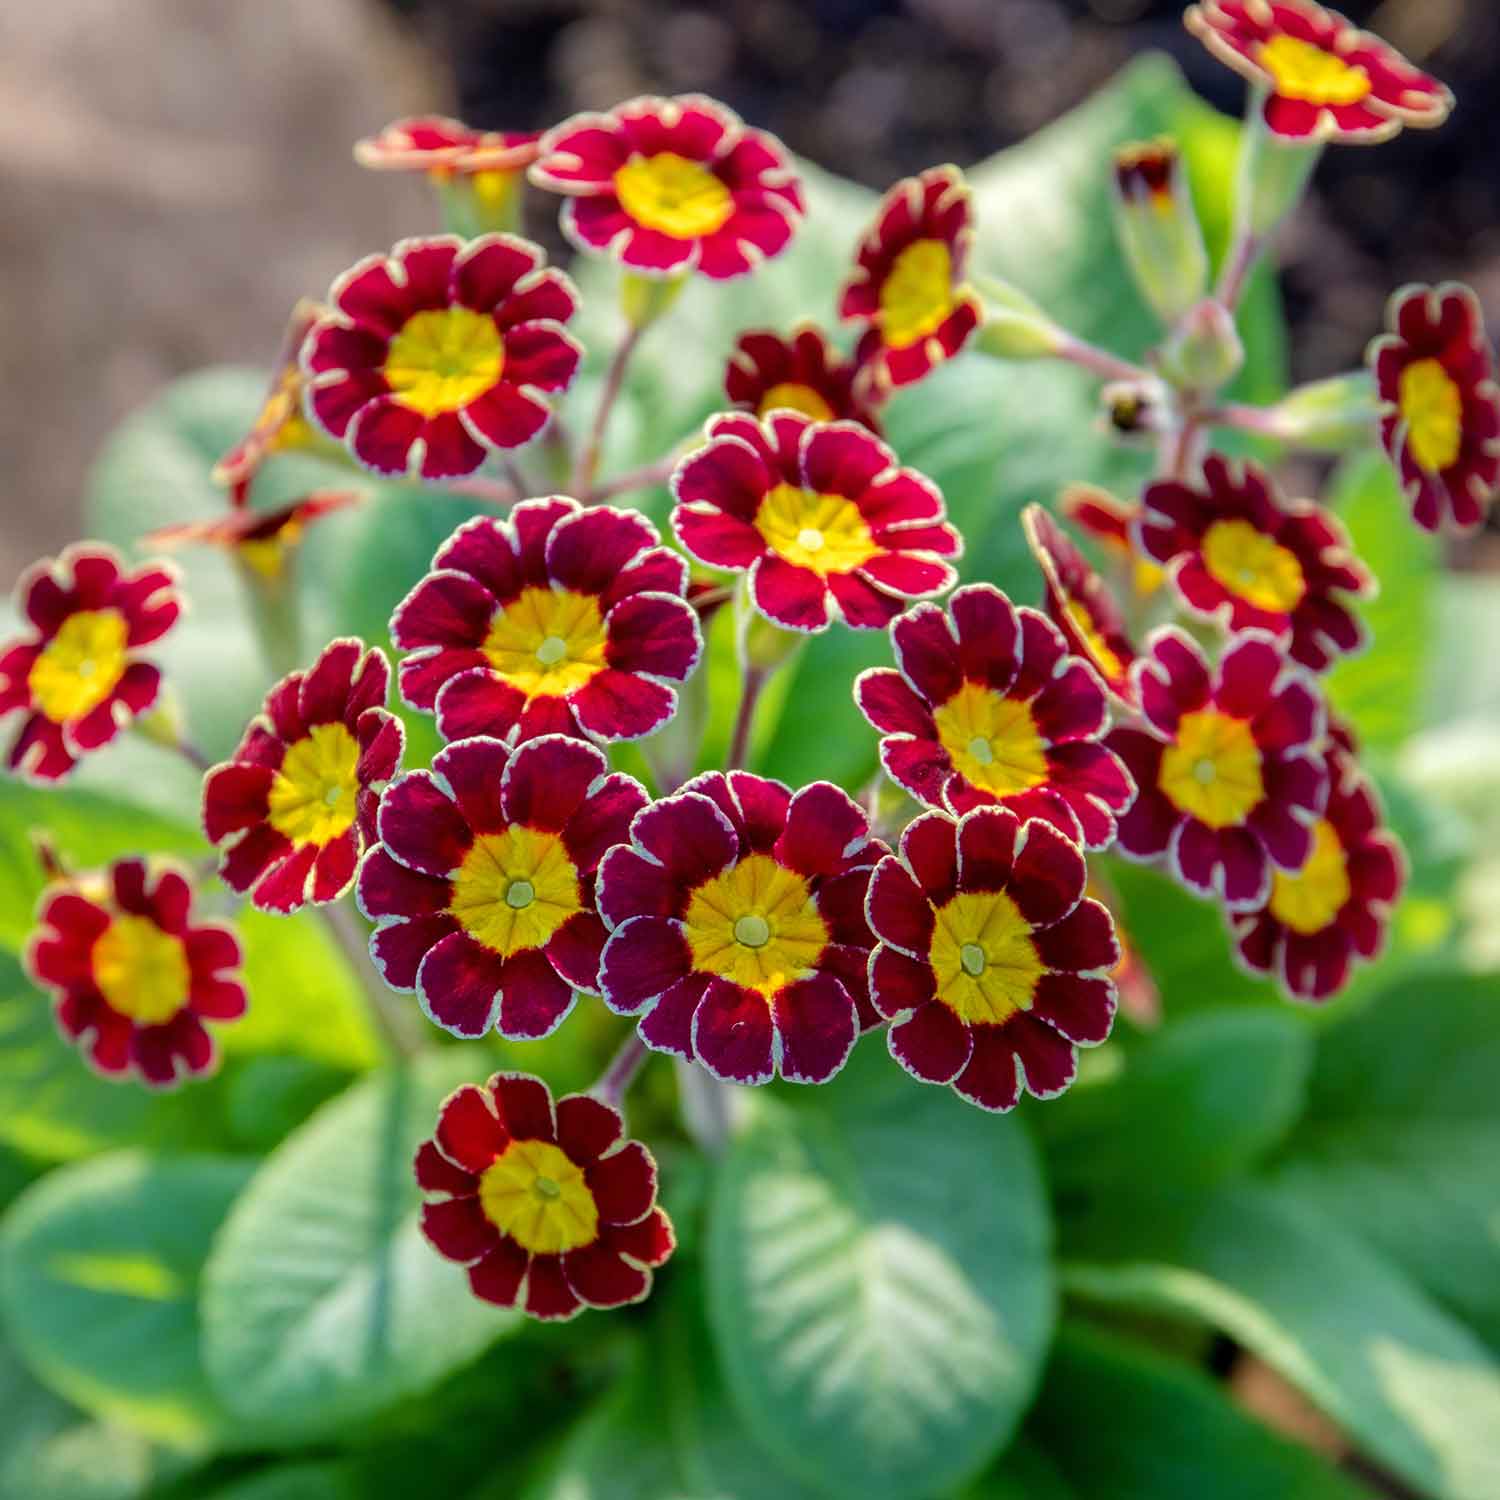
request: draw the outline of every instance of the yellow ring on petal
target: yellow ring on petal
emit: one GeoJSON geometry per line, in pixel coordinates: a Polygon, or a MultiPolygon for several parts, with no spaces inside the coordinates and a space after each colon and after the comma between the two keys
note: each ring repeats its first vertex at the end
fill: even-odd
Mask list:
{"type": "Polygon", "coordinates": [[[1363,66],[1350,64],[1327,50],[1303,39],[1280,33],[1261,44],[1257,50],[1257,61],[1272,78],[1276,93],[1282,97],[1321,106],[1346,106],[1356,104],[1368,96],[1372,89],[1372,81],[1363,66]]]}
{"type": "Polygon", "coordinates": [[[543,947],[563,924],[583,908],[577,871],[560,836],[515,824],[500,834],[479,834],[452,879],[449,912],[481,946],[506,957],[520,951],[543,947]]]}
{"type": "Polygon", "coordinates": [[[1304,572],[1297,556],[1243,518],[1214,521],[1204,534],[1202,545],[1204,565],[1213,578],[1234,595],[1265,611],[1291,614],[1308,591],[1304,572]]]}
{"type": "Polygon", "coordinates": [[[505,362],[503,338],[492,316],[460,306],[420,311],[410,317],[389,344],[382,372],[397,402],[427,417],[460,410],[497,385],[505,362]]]}
{"type": "Polygon", "coordinates": [[[1407,431],[1407,441],[1413,457],[1420,467],[1430,473],[1439,473],[1454,465],[1462,450],[1463,393],[1437,358],[1424,358],[1407,365],[1401,372],[1398,385],[1398,406],[1407,431]]]}
{"type": "Polygon", "coordinates": [[[53,723],[64,723],[81,719],[111,696],[127,668],[128,625],[123,615],[114,608],[77,612],[68,616],[33,664],[26,680],[35,708],[53,723]]]}
{"type": "Polygon", "coordinates": [[[761,398],[756,415],[763,416],[775,409],[790,409],[819,422],[833,421],[836,413],[820,393],[807,384],[799,382],[781,382],[770,387],[761,398]]]}
{"type": "Polygon", "coordinates": [[[954,767],[972,785],[995,796],[1008,796],[1041,785],[1049,776],[1045,744],[1028,705],[974,682],[965,681],[954,695],[933,711],[940,743],[947,750],[954,767]]]}
{"type": "Polygon", "coordinates": [[[116,1012],[146,1026],[163,1024],[176,1015],[187,1001],[190,984],[190,968],[182,942],[145,917],[124,915],[116,917],[96,942],[91,955],[94,981],[110,1006],[116,1012]]]}
{"type": "Polygon", "coordinates": [[[851,572],[881,553],[870,528],[854,502],[841,495],[823,494],[781,482],[764,495],[752,524],[772,551],[792,564],[809,569],[822,577],[851,572]]]}
{"type": "Polygon", "coordinates": [[[579,689],[605,668],[606,632],[600,607],[594,597],[569,590],[530,585],[494,615],[481,649],[498,674],[528,697],[564,696],[579,689]]]}
{"type": "Polygon", "coordinates": [[[734,212],[734,199],[725,184],[702,164],[666,150],[649,156],[634,155],[614,173],[614,187],[623,209],[637,223],[675,239],[693,239],[708,235],[722,227],[734,212]]]}
{"type": "Polygon", "coordinates": [[[1352,889],[1345,852],[1338,834],[1325,818],[1314,824],[1312,852],[1302,870],[1292,875],[1275,869],[1269,908],[1271,916],[1294,932],[1305,935],[1321,932],[1332,923],[1349,899],[1352,889]]]}
{"type": "Polygon", "coordinates": [[[1263,759],[1249,724],[1210,708],[1183,715],[1175,742],[1165,750],[1159,770],[1159,787],[1178,810],[1191,815],[1212,829],[1239,826],[1264,797],[1263,759]]]}
{"type": "Polygon", "coordinates": [[[904,348],[934,333],[950,315],[955,305],[952,258],[948,245],[939,239],[918,239],[898,252],[879,290],[881,337],[892,348],[904,348]]]}
{"type": "Polygon", "coordinates": [[[1037,983],[1047,970],[1036,949],[1031,926],[1007,892],[960,892],[937,910],[927,958],[935,976],[937,998],[968,1024],[1001,1024],[1034,1004],[1037,983]]]}
{"type": "Polygon", "coordinates": [[[269,820],[273,828],[297,845],[325,845],[345,833],[355,820],[357,810],[359,746],[345,725],[334,722],[313,725],[306,736],[288,746],[268,794],[269,820]]]}
{"type": "Polygon", "coordinates": [[[598,1237],[599,1215],[597,1205],[582,1170],[555,1144],[537,1140],[513,1140],[499,1157],[481,1174],[478,1194],[481,1211],[498,1230],[532,1254],[560,1254],[589,1245],[598,1237]]]}

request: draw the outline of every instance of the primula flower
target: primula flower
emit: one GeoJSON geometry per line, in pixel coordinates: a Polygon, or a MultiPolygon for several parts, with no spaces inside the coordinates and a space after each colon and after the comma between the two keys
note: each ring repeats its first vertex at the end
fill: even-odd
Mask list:
{"type": "Polygon", "coordinates": [[[1374,374],[1382,405],[1381,440],[1395,467],[1417,524],[1428,531],[1438,530],[1447,519],[1463,530],[1479,525],[1500,481],[1500,389],[1495,380],[1494,354],[1486,334],[1479,302],[1471,288],[1446,282],[1436,287],[1414,284],[1395,292],[1387,306],[1387,333],[1373,340],[1365,356],[1374,374]]]}
{"type": "Polygon", "coordinates": [[[564,496],[518,503],[507,518],[480,517],[462,525],[434,556],[432,570],[398,606],[391,620],[392,640],[407,654],[400,667],[401,693],[412,706],[435,711],[440,731],[448,740],[478,734],[524,739],[558,731],[613,741],[641,737],[664,725],[676,709],[675,689],[697,666],[703,643],[695,612],[685,600],[687,569],[683,558],[661,546],[655,526],[639,513],[600,506],[586,509],[564,496]]]}
{"type": "Polygon", "coordinates": [[[71,773],[79,758],[110,743],[127,724],[153,706],[160,692],[161,671],[139,655],[140,649],[160,640],[178,620],[183,608],[174,567],[157,561],[128,573],[116,553],[99,543],[82,543],[38,563],[21,576],[15,596],[17,610],[30,625],[25,635],[0,647],[0,720],[16,712],[24,717],[5,762],[13,772],[42,781],[56,781],[71,773]]]}
{"type": "Polygon", "coordinates": [[[511,234],[490,234],[466,242],[453,235],[403,240],[386,256],[368,256],[336,280],[328,297],[333,309],[314,325],[301,349],[308,415],[328,434],[344,443],[362,465],[380,474],[417,474],[433,480],[470,474],[494,453],[517,448],[537,436],[552,415],[544,394],[564,392],[576,374],[582,349],[562,326],[577,310],[577,292],[564,272],[546,266],[542,249],[511,234]]]}
{"type": "Polygon", "coordinates": [[[1003,1111],[1015,1106],[1022,1086],[1036,1097],[1052,1097],[1067,1087],[1076,1072],[1076,1044],[1096,1044],[1108,1037],[1117,1003],[1109,973],[1121,956],[1108,908],[1084,894],[1088,871],[1081,850],[1046,822],[1024,824],[1006,808],[980,807],[955,820],[941,812],[921,815],[903,833],[900,856],[882,859],[870,882],[866,912],[879,943],[870,959],[870,993],[874,1006],[893,1022],[887,1041],[893,1057],[919,1080],[946,1085],[984,1109],[1003,1111]]]}
{"type": "Polygon", "coordinates": [[[1191,612],[1218,621],[1226,630],[1263,629],[1284,643],[1292,659],[1315,672],[1326,671],[1338,657],[1360,649],[1365,630],[1345,600],[1373,594],[1373,578],[1350,550],[1348,535],[1334,516],[1309,501],[1282,501],[1266,471],[1251,462],[1237,468],[1216,453],[1204,459],[1202,486],[1158,479],[1147,487],[1134,531],[1143,552],[1163,566],[1191,612]]]}
{"type": "Polygon", "coordinates": [[[1106,690],[1092,667],[1070,653],[1059,629],[1037,610],[1015,607],[999,589],[983,584],[963,587],[949,600],[950,615],[935,605],[921,605],[893,623],[890,634],[898,669],[866,669],[855,682],[855,699],[866,718],[881,734],[880,761],[891,778],[921,803],[958,814],[988,803],[1006,806],[1023,820],[1041,817],[1087,848],[1102,848],[1114,840],[1117,816],[1130,804],[1134,789],[1122,762],[1102,741],[1109,724],[1106,690]]]}
{"type": "Polygon", "coordinates": [[[649,800],[637,781],[610,770],[603,752],[580,740],[549,734],[512,750],[494,738],[476,737],[451,743],[435,757],[431,771],[414,771],[393,782],[381,798],[378,820],[380,844],[362,864],[358,886],[359,908],[377,925],[369,946],[376,965],[392,989],[416,992],[424,1011],[436,1024],[460,1037],[481,1037],[493,1028],[510,1038],[544,1037],[558,1026],[573,1005],[575,988],[597,993],[600,954],[607,934],[595,910],[594,877],[605,850],[625,841],[631,819],[649,800]]]}
{"type": "Polygon", "coordinates": [[[215,1044],[203,1021],[232,1021],[244,1013],[247,996],[238,971],[242,961],[241,945],[230,926],[192,921],[192,892],[187,880],[175,869],[159,870],[153,879],[144,860],[133,857],[113,863],[103,880],[68,880],[44,893],[37,930],[24,957],[28,975],[55,995],[57,1025],[66,1038],[78,1044],[98,1072],[119,1077],[134,1073],[151,1086],[168,1086],[214,1067],[215,1044]]]}
{"type": "Polygon", "coordinates": [[[727,107],[701,95],[670,98],[640,97],[605,113],[579,113],[546,133],[529,176],[536,186],[569,196],[560,218],[564,233],[582,250],[610,255],[632,271],[655,276],[679,276],[695,270],[716,281],[742,275],[785,250],[806,208],[802,188],[787,152],[772,135],[746,127],[727,107]]]}
{"type": "Polygon", "coordinates": [[[1442,124],[1453,106],[1452,94],[1378,38],[1355,28],[1345,17],[1310,0],[1205,0],[1188,8],[1183,19],[1189,30],[1220,60],[1267,92],[1262,115],[1272,135],[1294,142],[1374,143],[1391,138],[1404,126],[1431,127],[1442,124]]]}
{"type": "Polygon", "coordinates": [[[476,130],[453,118],[437,115],[398,118],[373,136],[359,140],[354,147],[354,158],[360,165],[373,170],[424,171],[441,174],[514,173],[526,169],[536,158],[541,132],[476,130]]]}
{"type": "Polygon", "coordinates": [[[316,491],[302,498],[273,509],[257,511],[238,506],[217,520],[182,523],[160,528],[142,539],[151,545],[168,548],[193,543],[217,546],[231,553],[264,578],[280,578],[292,553],[300,543],[306,527],[322,516],[359,504],[365,496],[355,491],[316,491]]]}
{"type": "Polygon", "coordinates": [[[878,433],[879,424],[869,407],[855,394],[856,363],[843,359],[816,326],[802,323],[787,338],[767,330],[750,331],[740,336],[726,367],[724,387],[730,404],[763,418],[777,408],[791,409],[819,422],[847,419],[856,421],[878,433]]]}
{"type": "Polygon", "coordinates": [[[628,846],[611,849],[600,866],[599,910],[611,932],[599,974],[604,1002],[621,1014],[640,1015],[639,1034],[650,1047],[701,1063],[715,1077],[743,1084],[763,1084],[778,1074],[792,1082],[823,1083],[842,1067],[861,1027],[877,1022],[866,993],[866,960],[873,941],[862,908],[870,871],[887,847],[870,836],[867,814],[843,792],[827,782],[814,783],[793,794],[781,783],[739,771],[703,774],[634,817],[628,846]]]}
{"type": "Polygon", "coordinates": [[[405,743],[401,722],[385,709],[391,673],[385,655],[353,638],[332,641],[308,670],[289,673],[266,694],[263,713],[252,720],[231,760],[209,770],[203,784],[203,824],[208,840],[224,850],[219,875],[232,890],[249,893],[256,907],[284,915],[311,901],[320,905],[335,900],[351,886],[361,853],[375,838],[375,810],[381,788],[397,771],[405,743]]]}
{"type": "Polygon", "coordinates": [[[840,293],[840,317],[863,320],[869,325],[855,353],[863,376],[877,399],[926,375],[936,365],[957,354],[981,324],[981,301],[963,278],[973,232],[971,193],[960,169],[949,164],[897,182],[880,201],[873,222],[857,250],[855,271],[840,293]]]}
{"type": "Polygon", "coordinates": [[[1128,576],[1128,583],[1141,598],[1148,597],[1161,587],[1165,579],[1163,570],[1137,553],[1132,537],[1132,525],[1140,513],[1140,503],[1124,501],[1101,487],[1087,484],[1071,484],[1062,490],[1058,503],[1064,517],[1103,546],[1111,558],[1128,576]]]}
{"type": "Polygon", "coordinates": [[[763,422],[739,413],[714,417],[707,426],[707,445],[688,455],[673,474],[673,529],[690,556],[710,566],[749,573],[750,600],[771,622],[788,630],[817,633],[838,618],[857,629],[881,628],[901,612],[907,600],[946,591],[957,579],[946,559],[961,556],[962,539],[946,521],[942,494],[928,478],[898,465],[893,452],[871,432],[851,422],[819,423],[789,411],[774,411],[763,422]]]}
{"type": "Polygon", "coordinates": [[[1131,671],[1146,729],[1116,728],[1107,742],[1124,760],[1139,787],[1136,802],[1119,821],[1119,850],[1131,859],[1148,860],[1165,855],[1174,875],[1197,894],[1219,897],[1233,911],[1260,907],[1270,896],[1273,868],[1290,874],[1302,869],[1315,849],[1313,829],[1327,802],[1328,782],[1321,751],[1326,724],[1325,707],[1311,680],[1292,666],[1282,648],[1263,631],[1246,632],[1234,638],[1212,670],[1200,647],[1182,631],[1167,626],[1154,632],[1131,671]]]}
{"type": "Polygon", "coordinates": [[[671,1223],[656,1201],[656,1162],[641,1143],[626,1139],[620,1111],[589,1095],[567,1095],[554,1103],[544,1081],[521,1073],[497,1073],[482,1087],[467,1084],[450,1095],[441,1107],[434,1138],[421,1145],[414,1160],[417,1183],[429,1196],[419,1220],[425,1237],[442,1256],[466,1266],[476,1296],[503,1306],[518,1306],[540,1320],[564,1320],[586,1307],[613,1308],[642,1300],[651,1291],[651,1270],[665,1262],[676,1247],[671,1223]]]}

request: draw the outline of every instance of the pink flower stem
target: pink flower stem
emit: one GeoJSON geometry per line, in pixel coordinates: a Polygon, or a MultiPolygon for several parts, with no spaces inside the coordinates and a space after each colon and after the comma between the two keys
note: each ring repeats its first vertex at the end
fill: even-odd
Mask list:
{"type": "Polygon", "coordinates": [[[1149,373],[1144,368],[1070,334],[1065,336],[1056,351],[1058,356],[1083,368],[1105,380],[1137,380],[1149,378],[1149,373]]]}
{"type": "Polygon", "coordinates": [[[1240,230],[1222,270],[1216,297],[1225,309],[1233,313],[1242,295],[1247,281],[1264,245],[1263,238],[1247,230],[1240,230]]]}
{"type": "Polygon", "coordinates": [[[621,391],[626,371],[646,325],[632,320],[618,344],[606,375],[605,383],[587,440],[577,459],[572,482],[573,494],[580,498],[589,495],[597,472],[609,417],[621,391]]]}
{"type": "Polygon", "coordinates": [[[1225,403],[1205,413],[1204,421],[1210,424],[1229,427],[1273,438],[1282,437],[1271,409],[1236,403],[1225,403]]]}
{"type": "Polygon", "coordinates": [[[595,485],[589,490],[586,496],[579,496],[587,504],[597,504],[629,492],[658,487],[669,479],[677,463],[677,455],[673,453],[651,464],[640,467],[595,485]]]}
{"type": "Polygon", "coordinates": [[[767,668],[747,664],[745,668],[743,688],[726,761],[726,770],[743,769],[748,753],[755,710],[761,693],[770,674],[767,668]]]}
{"type": "Polygon", "coordinates": [[[367,999],[369,1010],[389,1052],[398,1059],[414,1057],[421,1049],[422,1035],[413,1012],[400,1004],[376,971],[369,955],[367,940],[353,909],[345,898],[316,907],[330,936],[358,977],[367,999]]]}
{"type": "Polygon", "coordinates": [[[649,1049],[633,1028],[625,1038],[590,1091],[603,1102],[618,1110],[622,1107],[623,1098],[649,1056],[649,1049]]]}
{"type": "Polygon", "coordinates": [[[1177,426],[1162,434],[1159,447],[1158,470],[1160,477],[1190,483],[1196,464],[1203,418],[1200,414],[1190,414],[1177,426]]]}
{"type": "Polygon", "coordinates": [[[523,495],[522,487],[513,483],[475,476],[449,482],[444,488],[444,492],[455,497],[476,500],[489,505],[503,513],[508,512],[523,495]]]}

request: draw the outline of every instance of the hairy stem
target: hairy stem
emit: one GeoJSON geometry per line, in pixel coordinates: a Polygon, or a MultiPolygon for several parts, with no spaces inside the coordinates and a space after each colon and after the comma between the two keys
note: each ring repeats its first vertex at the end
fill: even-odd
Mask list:
{"type": "Polygon", "coordinates": [[[620,1109],[625,1094],[649,1056],[649,1050],[633,1029],[625,1038],[591,1090],[600,1100],[616,1109],[620,1109]]]}
{"type": "Polygon", "coordinates": [[[578,456],[573,475],[572,488],[575,496],[581,498],[589,495],[597,472],[609,418],[622,388],[626,371],[644,330],[644,325],[631,321],[617,346],[606,375],[605,382],[588,437],[578,456]]]}

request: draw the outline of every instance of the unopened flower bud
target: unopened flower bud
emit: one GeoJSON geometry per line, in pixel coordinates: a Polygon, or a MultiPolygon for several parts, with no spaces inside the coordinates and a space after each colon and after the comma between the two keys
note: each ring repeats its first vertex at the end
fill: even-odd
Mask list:
{"type": "Polygon", "coordinates": [[[1176,144],[1169,139],[1127,146],[1115,153],[1114,191],[1118,237],[1127,262],[1145,299],[1163,323],[1171,325],[1202,297],[1207,284],[1208,257],[1176,144]]]}
{"type": "Polygon", "coordinates": [[[1157,363],[1163,376],[1178,387],[1198,391],[1216,391],[1231,379],[1244,364],[1244,348],[1231,313],[1215,299],[1203,299],[1185,314],[1161,349],[1157,363]]]}
{"type": "Polygon", "coordinates": [[[1056,354],[1062,345],[1064,337],[1061,331],[1029,297],[1009,283],[990,278],[978,280],[984,303],[984,318],[976,343],[977,348],[993,357],[1012,360],[1045,357],[1056,354]]]}
{"type": "Polygon", "coordinates": [[[1371,374],[1360,370],[1298,386],[1265,413],[1267,431],[1280,439],[1303,448],[1336,453],[1350,450],[1369,441],[1380,416],[1380,402],[1371,374]]]}

